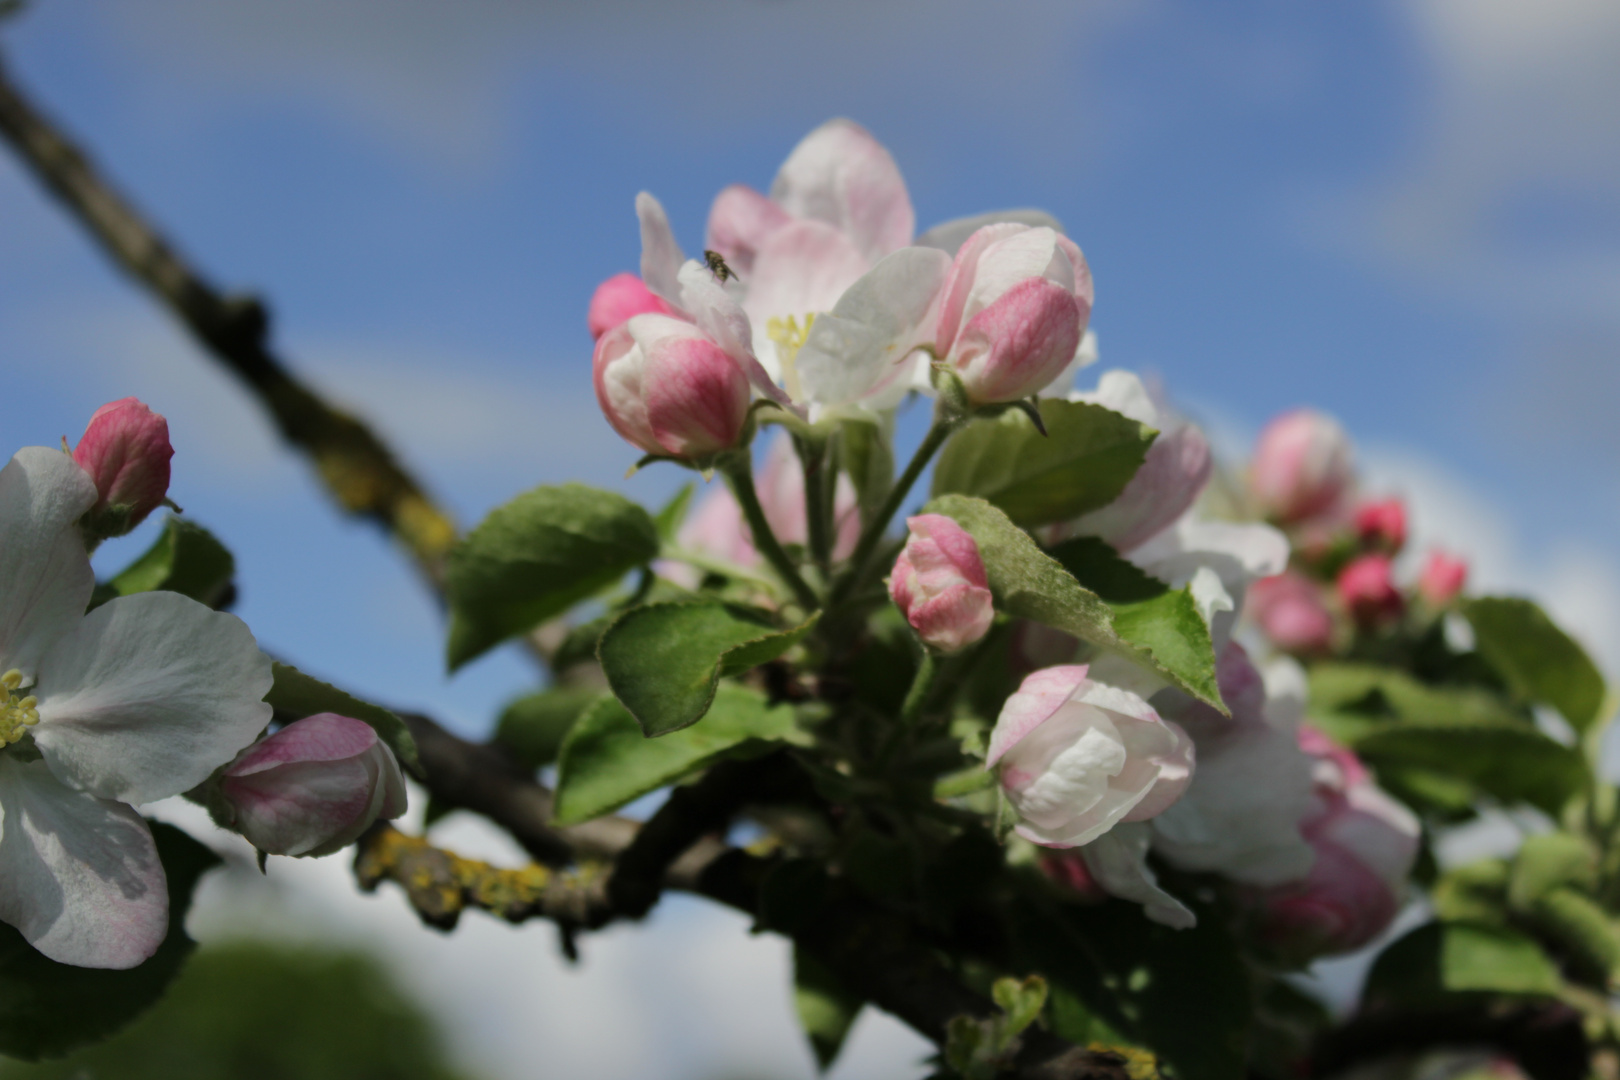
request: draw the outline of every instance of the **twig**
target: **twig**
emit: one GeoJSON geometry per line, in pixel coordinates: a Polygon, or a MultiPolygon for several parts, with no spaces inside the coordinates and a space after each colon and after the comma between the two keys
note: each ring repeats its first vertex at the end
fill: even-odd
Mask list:
{"type": "Polygon", "coordinates": [[[35,107],[11,78],[4,58],[0,56],[0,132],[42,184],[56,196],[120,266],[141,283],[180,320],[215,359],[244,382],[271,417],[283,437],[311,459],[329,492],[347,512],[378,522],[408,549],[425,578],[442,591],[445,558],[457,534],[451,519],[400,464],[389,448],[361,421],[331,406],[289,372],[268,345],[270,316],[259,298],[223,295],[164,239],[94,166],[87,154],[35,107]]]}

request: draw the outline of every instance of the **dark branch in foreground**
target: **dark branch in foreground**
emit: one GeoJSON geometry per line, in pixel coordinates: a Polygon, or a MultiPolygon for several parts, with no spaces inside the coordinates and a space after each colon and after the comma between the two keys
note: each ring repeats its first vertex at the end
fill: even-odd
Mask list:
{"type": "MultiPolygon", "coordinates": [[[[551,917],[567,930],[643,915],[663,887],[695,893],[759,918],[761,884],[774,862],[724,845],[715,835],[745,803],[764,794],[764,786],[740,770],[716,768],[703,780],[682,789],[645,825],[614,816],[563,830],[549,825],[551,792],[494,748],[460,739],[423,716],[408,717],[435,798],[486,816],[538,856],[569,849],[582,866],[574,875],[538,866],[505,872],[443,851],[384,826],[361,841],[356,870],[369,888],[386,879],[400,883],[425,922],[449,927],[465,906],[477,906],[514,921],[536,916],[551,917]],[[628,863],[611,869],[594,865],[622,859],[628,863]],[[614,878],[627,869],[629,876],[615,887],[614,878]]],[[[903,918],[851,893],[837,895],[802,926],[782,929],[854,991],[940,1044],[951,1019],[962,1014],[986,1019],[997,1012],[991,1000],[965,987],[903,918]]],[[[1047,1032],[1033,1028],[1025,1034],[1016,1073],[1027,1080],[1126,1080],[1125,1063],[1116,1054],[1080,1049],[1047,1032]]],[[[761,761],[779,783],[791,769],[785,757],[780,767],[761,761]]]]}
{"type": "Polygon", "coordinates": [[[445,558],[457,535],[451,519],[400,464],[390,449],[361,421],[329,405],[289,371],[268,345],[270,316],[256,297],[224,295],[180,256],[95,167],[88,155],[36,108],[13,81],[4,59],[0,56],[0,132],[42,184],[57,197],[115,261],[146,288],[183,323],[214,358],[244,382],[268,413],[284,438],[311,459],[330,493],[347,512],[379,522],[409,550],[422,574],[439,590],[443,584],[445,558]]]}

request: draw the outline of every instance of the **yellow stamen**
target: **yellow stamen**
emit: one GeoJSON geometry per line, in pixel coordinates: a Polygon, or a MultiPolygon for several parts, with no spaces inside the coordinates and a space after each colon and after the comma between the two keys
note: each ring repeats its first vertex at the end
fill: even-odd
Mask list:
{"type": "Polygon", "coordinates": [[[18,689],[22,684],[24,677],[21,671],[17,669],[11,669],[0,676],[0,686],[9,692],[18,689]]]}
{"type": "Polygon", "coordinates": [[[805,314],[802,328],[796,316],[772,317],[766,321],[766,336],[775,344],[785,390],[791,398],[797,401],[803,399],[795,364],[796,354],[806,342],[815,319],[814,313],[805,314]]]}
{"type": "Polygon", "coordinates": [[[18,698],[16,693],[25,679],[19,670],[13,669],[0,676],[0,748],[19,741],[40,719],[37,709],[38,702],[36,696],[29,695],[18,698]]]}

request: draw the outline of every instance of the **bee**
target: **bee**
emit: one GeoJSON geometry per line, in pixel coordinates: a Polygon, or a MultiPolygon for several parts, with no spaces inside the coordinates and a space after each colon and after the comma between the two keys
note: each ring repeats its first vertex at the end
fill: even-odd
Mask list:
{"type": "Polygon", "coordinates": [[[710,270],[722,282],[737,278],[736,274],[729,266],[722,255],[715,251],[706,249],[704,253],[705,262],[710,270]]]}

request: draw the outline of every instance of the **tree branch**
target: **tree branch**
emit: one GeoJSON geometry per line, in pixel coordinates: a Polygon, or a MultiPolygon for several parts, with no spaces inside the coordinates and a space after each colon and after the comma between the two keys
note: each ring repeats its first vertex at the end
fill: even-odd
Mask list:
{"type": "Polygon", "coordinates": [[[241,379],[268,413],[283,437],[312,460],[328,491],[347,512],[380,523],[410,552],[423,576],[438,590],[443,588],[445,558],[457,535],[453,522],[397,460],[391,450],[359,420],[329,405],[285,367],[268,345],[270,317],[257,297],[224,295],[182,257],[99,172],[86,153],[41,113],[13,81],[4,58],[0,55],[0,132],[35,176],[89,232],[108,255],[166,306],[220,364],[241,379]]]}

